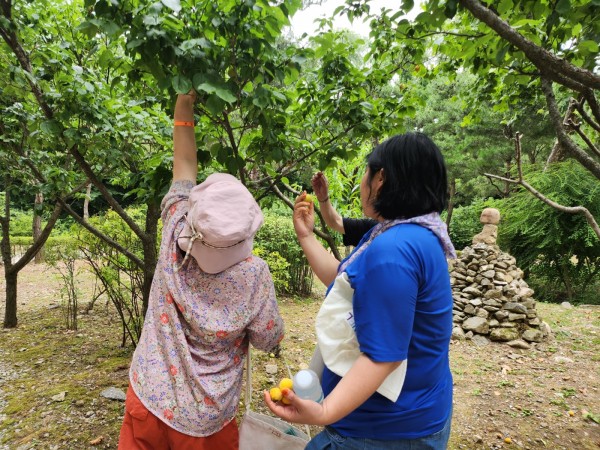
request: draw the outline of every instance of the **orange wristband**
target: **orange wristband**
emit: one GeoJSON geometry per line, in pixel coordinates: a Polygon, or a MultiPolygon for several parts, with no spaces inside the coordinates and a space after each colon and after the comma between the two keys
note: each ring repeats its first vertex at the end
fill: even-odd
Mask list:
{"type": "Polygon", "coordinates": [[[174,126],[179,126],[194,127],[194,122],[192,121],[176,121],[178,120],[174,121],[174,126]]]}

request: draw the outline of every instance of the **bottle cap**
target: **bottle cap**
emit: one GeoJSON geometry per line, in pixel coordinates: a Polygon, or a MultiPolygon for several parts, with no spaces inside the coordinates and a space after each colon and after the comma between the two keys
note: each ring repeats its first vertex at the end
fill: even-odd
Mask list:
{"type": "Polygon", "coordinates": [[[305,389],[311,387],[313,380],[312,374],[308,371],[306,370],[302,370],[298,372],[294,378],[294,383],[296,387],[305,389]]]}

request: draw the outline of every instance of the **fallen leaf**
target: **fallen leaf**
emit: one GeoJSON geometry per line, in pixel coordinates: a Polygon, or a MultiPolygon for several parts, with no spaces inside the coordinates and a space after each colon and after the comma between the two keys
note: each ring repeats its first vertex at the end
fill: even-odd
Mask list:
{"type": "Polygon", "coordinates": [[[89,442],[90,445],[95,446],[101,444],[103,441],[103,436],[100,436],[94,439],[89,442]]]}

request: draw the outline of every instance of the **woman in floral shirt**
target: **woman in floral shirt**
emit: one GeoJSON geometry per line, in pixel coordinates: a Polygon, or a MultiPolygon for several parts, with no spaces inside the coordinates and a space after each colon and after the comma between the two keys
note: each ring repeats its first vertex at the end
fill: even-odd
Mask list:
{"type": "Polygon", "coordinates": [[[213,174],[196,187],[197,168],[196,145],[193,124],[193,105],[196,97],[194,92],[178,96],[175,111],[173,184],[162,202],[163,233],[159,256],[141,338],[132,359],[124,420],[119,441],[119,449],[237,449],[239,440],[235,418],[240,398],[244,361],[250,343],[260,350],[271,350],[283,337],[283,323],[278,310],[272,279],[267,264],[251,254],[254,235],[262,223],[262,213],[249,192],[237,179],[227,174],[213,174]]]}

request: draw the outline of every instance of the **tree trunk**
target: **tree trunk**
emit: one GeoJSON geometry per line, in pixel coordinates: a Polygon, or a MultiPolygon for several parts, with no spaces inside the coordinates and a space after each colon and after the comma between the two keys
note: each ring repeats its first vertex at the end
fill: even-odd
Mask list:
{"type": "Polygon", "coordinates": [[[157,254],[156,247],[158,227],[158,221],[160,217],[160,208],[158,204],[150,203],[147,210],[145,228],[147,239],[143,239],[144,259],[144,270],[143,293],[143,317],[145,317],[148,306],[151,287],[157,262],[157,254]]]}
{"type": "Polygon", "coordinates": [[[16,271],[10,270],[10,268],[5,266],[6,295],[5,300],[5,314],[3,326],[5,328],[13,328],[17,327],[17,280],[18,272],[16,271]]]}
{"type": "MultiPolygon", "coordinates": [[[[36,193],[35,198],[34,204],[33,227],[33,242],[37,241],[40,237],[42,230],[42,217],[40,213],[44,201],[42,193],[36,193]]],[[[35,256],[34,260],[35,264],[39,264],[44,262],[45,258],[44,249],[43,245],[38,251],[35,256]]]]}
{"type": "Polygon", "coordinates": [[[91,198],[91,192],[92,184],[88,182],[86,189],[86,194],[83,207],[83,219],[86,221],[90,220],[89,219],[89,205],[91,198]]]}

